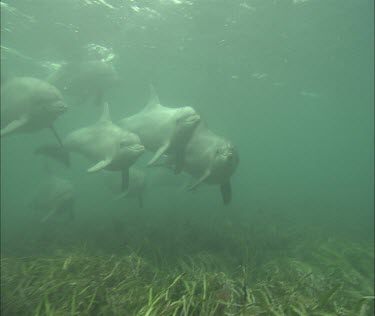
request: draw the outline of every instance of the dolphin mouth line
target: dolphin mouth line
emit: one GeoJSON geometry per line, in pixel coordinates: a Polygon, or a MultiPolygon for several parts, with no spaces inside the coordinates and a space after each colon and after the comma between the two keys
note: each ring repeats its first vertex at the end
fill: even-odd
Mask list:
{"type": "Polygon", "coordinates": [[[183,121],[186,123],[192,123],[200,121],[201,118],[200,115],[192,115],[190,116],[183,121]]]}
{"type": "Polygon", "coordinates": [[[55,103],[54,106],[57,109],[62,112],[66,112],[68,109],[68,107],[66,103],[62,101],[59,101],[55,103]]]}
{"type": "Polygon", "coordinates": [[[234,153],[232,152],[228,152],[230,153],[225,153],[221,155],[226,159],[230,159],[234,157],[234,153]]]}
{"type": "Polygon", "coordinates": [[[130,148],[128,149],[135,151],[144,151],[145,149],[146,148],[142,145],[132,145],[127,147],[130,148]]]}

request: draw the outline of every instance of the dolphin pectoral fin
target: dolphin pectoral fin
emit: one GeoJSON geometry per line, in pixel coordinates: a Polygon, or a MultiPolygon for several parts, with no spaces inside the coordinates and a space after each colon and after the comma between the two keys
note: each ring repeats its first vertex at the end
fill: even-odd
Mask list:
{"type": "Polygon", "coordinates": [[[2,137],[6,135],[10,134],[16,131],[21,127],[26,124],[28,120],[26,119],[28,118],[24,117],[19,119],[11,122],[3,128],[0,131],[0,136],[2,137]]]}
{"type": "Polygon", "coordinates": [[[199,185],[207,179],[210,175],[211,171],[208,169],[193,185],[188,188],[189,191],[192,191],[193,190],[199,185]]]}
{"type": "Polygon", "coordinates": [[[54,144],[48,144],[37,148],[34,152],[34,154],[37,154],[47,156],[56,160],[68,167],[70,166],[70,159],[69,152],[64,148],[66,147],[61,147],[60,145],[54,144]]]}
{"type": "Polygon", "coordinates": [[[220,188],[223,201],[224,205],[228,205],[230,202],[232,197],[231,186],[230,182],[228,181],[220,185],[220,188]]]}
{"type": "Polygon", "coordinates": [[[122,180],[121,191],[123,192],[127,190],[128,190],[129,186],[129,168],[122,170],[122,180]]]}
{"type": "Polygon", "coordinates": [[[59,135],[53,125],[51,125],[50,128],[52,131],[57,140],[61,147],[65,147],[63,145],[63,143],[59,135]]]}
{"type": "Polygon", "coordinates": [[[166,152],[170,145],[170,144],[168,141],[167,143],[158,148],[158,149],[152,158],[147,164],[147,166],[151,166],[155,164],[155,162],[159,160],[162,155],[166,152]]]}
{"type": "Polygon", "coordinates": [[[100,161],[96,164],[87,170],[89,172],[96,172],[101,170],[107,167],[111,162],[111,160],[107,159],[109,160],[102,160],[100,161]]]}

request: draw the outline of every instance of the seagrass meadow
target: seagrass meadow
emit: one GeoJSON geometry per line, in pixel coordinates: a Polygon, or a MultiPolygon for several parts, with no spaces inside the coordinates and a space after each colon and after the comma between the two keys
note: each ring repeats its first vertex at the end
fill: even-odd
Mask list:
{"type": "Polygon", "coordinates": [[[128,0],[5,0],[0,2],[1,20],[1,316],[97,315],[112,316],[374,316],[374,13],[374,2],[369,0],[128,0]],[[131,140],[142,150],[121,170],[117,169],[123,148],[133,149],[119,130],[120,121],[150,107],[150,94],[156,109],[189,109],[200,128],[186,120],[191,135],[179,137],[179,118],[168,141],[155,145],[152,140],[167,130],[160,122],[165,117],[152,114],[131,140]],[[90,156],[87,137],[82,137],[77,148],[67,153],[67,135],[84,130],[95,153],[90,156]],[[52,99],[36,88],[43,84],[54,93],[55,107],[47,107],[52,99]],[[21,77],[30,77],[28,89],[10,88],[21,77]],[[151,130],[151,141],[145,141],[146,130],[151,130]],[[25,107],[18,111],[9,111],[20,104],[25,107]],[[86,127],[92,127],[97,133],[88,134],[86,127]],[[104,121],[111,128],[98,129],[104,121]]]}

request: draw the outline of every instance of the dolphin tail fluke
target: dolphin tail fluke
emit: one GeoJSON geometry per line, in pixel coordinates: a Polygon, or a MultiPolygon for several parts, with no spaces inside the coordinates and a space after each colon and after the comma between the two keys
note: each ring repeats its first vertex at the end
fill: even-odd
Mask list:
{"type": "Polygon", "coordinates": [[[71,166],[70,165],[70,159],[69,152],[63,147],[59,145],[55,144],[48,144],[38,148],[33,152],[35,153],[33,154],[46,156],[52,158],[57,161],[58,161],[67,167],[71,166]]]}
{"type": "Polygon", "coordinates": [[[220,188],[223,201],[224,205],[228,205],[230,202],[232,197],[231,186],[230,182],[229,181],[220,185],[220,188]]]}

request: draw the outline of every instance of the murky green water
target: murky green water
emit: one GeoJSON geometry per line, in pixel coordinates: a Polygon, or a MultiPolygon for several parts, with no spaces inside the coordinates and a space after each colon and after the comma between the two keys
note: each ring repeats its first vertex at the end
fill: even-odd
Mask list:
{"type": "MultiPolygon", "coordinates": [[[[369,0],[200,0],[52,0],[15,0],[1,2],[1,76],[3,85],[14,77],[27,76],[47,80],[64,63],[74,64],[68,73],[83,73],[77,66],[89,60],[100,60],[113,66],[119,79],[104,89],[103,99],[109,103],[111,116],[114,123],[141,110],[148,101],[150,83],[154,86],[163,105],[170,107],[192,106],[211,130],[231,141],[238,148],[240,163],[231,179],[232,202],[223,206],[219,186],[202,184],[191,193],[187,189],[193,179],[186,173],[175,175],[167,168],[145,167],[152,154],[146,153],[132,166],[144,171],[146,185],[141,209],[138,197],[118,199],[121,180],[118,174],[106,171],[86,173],[92,163],[77,155],[73,155],[70,168],[33,153],[39,146],[56,141],[48,128],[32,134],[16,134],[1,138],[1,243],[2,273],[1,313],[5,315],[372,315],[374,311],[374,164],[374,72],[374,2],[369,0]],[[47,200],[53,185],[42,186],[52,176],[59,176],[74,185],[75,202],[73,218],[61,216],[46,217],[56,199],[47,200]]],[[[61,89],[69,108],[53,125],[61,136],[98,121],[101,109],[94,105],[96,92],[105,84],[82,80],[72,95],[61,89]]],[[[59,198],[68,194],[59,189],[59,198]]]]}

